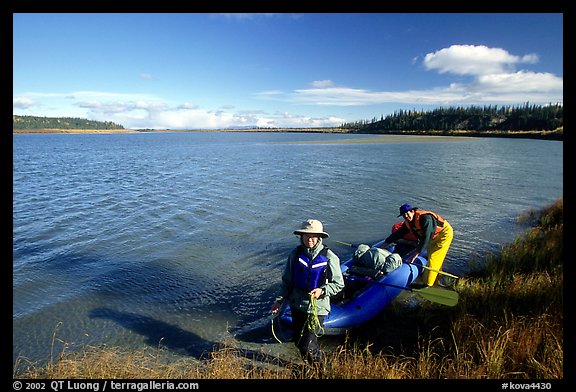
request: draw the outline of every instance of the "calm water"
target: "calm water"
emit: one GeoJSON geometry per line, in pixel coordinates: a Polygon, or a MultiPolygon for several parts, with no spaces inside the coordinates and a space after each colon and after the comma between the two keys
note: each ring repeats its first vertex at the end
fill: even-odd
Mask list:
{"type": "MultiPolygon", "coordinates": [[[[459,139],[454,141],[359,144],[308,143],[354,138],[363,136],[266,133],[152,133],[107,135],[13,135],[13,359],[20,357],[43,361],[50,357],[54,332],[72,351],[90,343],[136,348],[161,344],[177,355],[198,356],[237,329],[266,318],[276,291],[285,259],[298,240],[291,232],[307,217],[320,219],[331,236],[326,242],[345,260],[352,251],[333,242],[371,243],[387,236],[396,218],[398,206],[406,202],[441,213],[453,225],[456,235],[443,267],[450,273],[466,274],[470,257],[498,249],[526,228],[515,223],[515,218],[527,209],[540,208],[563,196],[563,142],[501,139],[459,139]]],[[[54,350],[58,352],[63,346],[57,340],[54,350]]]]}

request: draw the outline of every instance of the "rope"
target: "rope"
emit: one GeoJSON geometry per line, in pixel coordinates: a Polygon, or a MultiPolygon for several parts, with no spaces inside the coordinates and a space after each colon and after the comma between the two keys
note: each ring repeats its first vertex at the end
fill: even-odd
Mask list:
{"type": "Polygon", "coordinates": [[[274,329],[274,320],[279,313],[278,311],[276,314],[272,315],[271,321],[271,325],[272,333],[275,339],[281,344],[283,343],[276,335],[274,329]]]}
{"type": "Polygon", "coordinates": [[[324,329],[320,322],[318,318],[317,311],[317,298],[311,293],[310,300],[310,307],[313,312],[309,312],[305,326],[311,331],[318,337],[322,336],[324,333],[324,329]],[[317,329],[321,332],[316,333],[317,329]]]}
{"type": "MultiPolygon", "coordinates": [[[[300,334],[300,338],[301,337],[305,328],[307,328],[311,331],[318,337],[324,336],[324,329],[319,320],[317,313],[317,299],[312,293],[310,296],[310,303],[309,308],[313,311],[308,313],[307,319],[300,334]],[[318,329],[319,333],[316,332],[318,329]]],[[[272,334],[277,341],[282,344],[283,342],[279,339],[275,333],[274,326],[274,320],[280,313],[280,311],[273,315],[272,314],[271,323],[271,328],[272,334]]]]}

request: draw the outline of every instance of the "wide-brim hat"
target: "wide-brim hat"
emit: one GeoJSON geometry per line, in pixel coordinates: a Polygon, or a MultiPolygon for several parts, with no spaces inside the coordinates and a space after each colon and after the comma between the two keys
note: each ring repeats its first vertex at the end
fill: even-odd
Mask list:
{"type": "Polygon", "coordinates": [[[316,234],[322,238],[328,238],[330,234],[324,232],[322,223],[320,221],[312,219],[308,219],[302,223],[300,229],[295,230],[294,233],[295,235],[310,234],[316,234]]]}
{"type": "Polygon", "coordinates": [[[413,206],[409,204],[404,204],[399,207],[399,213],[398,217],[402,216],[405,213],[412,210],[416,210],[419,208],[413,206]]]}

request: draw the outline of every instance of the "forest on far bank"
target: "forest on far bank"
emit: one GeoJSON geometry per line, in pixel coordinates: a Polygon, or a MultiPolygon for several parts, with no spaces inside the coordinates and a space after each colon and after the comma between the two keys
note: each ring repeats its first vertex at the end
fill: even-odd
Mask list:
{"type": "Polygon", "coordinates": [[[494,132],[502,132],[553,131],[563,127],[563,104],[537,105],[526,104],[517,107],[505,106],[500,107],[491,105],[481,107],[477,106],[438,108],[430,111],[408,110],[400,110],[390,115],[384,116],[378,119],[365,120],[341,124],[341,128],[353,133],[394,133],[406,131],[444,131],[448,132],[461,131],[473,131],[480,134],[494,132]]]}
{"type": "Polygon", "coordinates": [[[13,115],[13,130],[34,129],[72,129],[93,130],[116,129],[125,129],[122,125],[109,121],[98,121],[79,118],[65,117],[51,117],[29,116],[23,116],[13,115]]]}

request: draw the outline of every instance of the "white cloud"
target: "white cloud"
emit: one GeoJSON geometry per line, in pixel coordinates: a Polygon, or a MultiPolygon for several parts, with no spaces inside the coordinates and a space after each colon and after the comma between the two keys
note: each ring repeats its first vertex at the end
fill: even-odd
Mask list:
{"type": "Polygon", "coordinates": [[[37,106],[37,103],[33,100],[29,98],[23,97],[15,97],[17,98],[13,98],[13,108],[26,109],[28,109],[32,107],[37,106]]]}
{"type": "Polygon", "coordinates": [[[479,89],[486,91],[507,93],[512,92],[518,92],[531,93],[529,92],[542,93],[558,91],[563,91],[563,80],[555,75],[548,73],[538,73],[523,71],[512,73],[505,73],[486,75],[482,75],[478,77],[476,85],[479,89]]]}
{"type": "Polygon", "coordinates": [[[513,70],[517,64],[526,63],[532,64],[538,62],[538,56],[534,54],[525,55],[521,57],[513,55],[501,48],[489,48],[482,45],[478,46],[470,45],[453,45],[449,47],[441,49],[435,52],[426,54],[423,61],[425,68],[431,70],[435,70],[442,74],[445,73],[453,73],[459,75],[481,75],[497,73],[513,70]]]}
{"type": "MultiPolygon", "coordinates": [[[[157,129],[218,129],[248,127],[327,127],[338,126],[345,122],[345,119],[332,116],[315,118],[285,113],[280,113],[270,114],[259,112],[252,112],[234,113],[222,110],[218,111],[213,111],[196,108],[183,110],[182,109],[166,110],[161,112],[155,113],[151,119],[157,129]]],[[[144,128],[135,123],[127,127],[134,128],[144,128]]]]}
{"type": "Polygon", "coordinates": [[[478,104],[488,102],[502,104],[521,104],[528,101],[534,103],[562,102],[563,80],[549,73],[517,72],[508,74],[504,73],[481,76],[469,83],[453,83],[447,86],[421,90],[393,91],[374,91],[345,87],[336,87],[321,89],[302,89],[296,90],[288,98],[294,102],[310,105],[327,106],[348,106],[375,105],[387,103],[441,105],[478,104]]]}
{"type": "MultiPolygon", "coordinates": [[[[129,129],[171,129],[175,130],[198,129],[219,129],[249,127],[329,127],[338,126],[347,120],[335,116],[315,117],[291,114],[285,112],[270,114],[260,110],[252,111],[234,112],[232,106],[227,106],[218,111],[204,109],[190,102],[185,102],[174,106],[170,106],[159,100],[143,100],[113,101],[92,99],[79,101],[73,104],[88,110],[87,117],[93,119],[104,121],[113,121],[120,124],[129,129]]],[[[104,97],[111,96],[117,98],[115,94],[101,93],[103,94],[91,94],[94,96],[99,95],[104,97]]],[[[79,94],[71,94],[76,97],[79,94]]]]}

